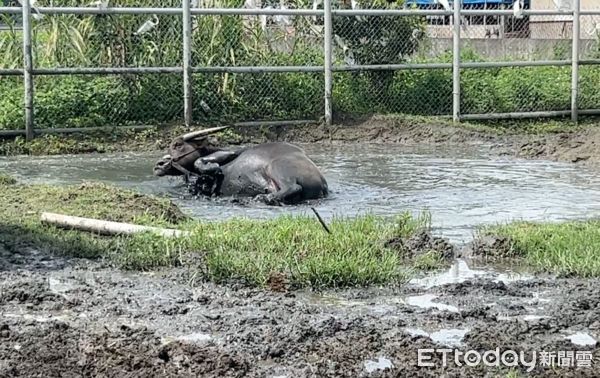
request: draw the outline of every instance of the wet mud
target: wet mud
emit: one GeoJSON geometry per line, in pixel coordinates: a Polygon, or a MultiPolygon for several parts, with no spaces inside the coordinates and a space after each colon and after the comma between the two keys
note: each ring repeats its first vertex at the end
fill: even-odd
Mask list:
{"type": "Polygon", "coordinates": [[[540,361],[528,371],[525,365],[515,367],[523,376],[556,377],[594,377],[600,374],[597,341],[600,336],[600,281],[539,276],[533,277],[516,269],[482,267],[472,260],[457,259],[448,269],[414,278],[403,286],[323,291],[276,291],[203,282],[192,270],[181,268],[140,273],[115,270],[99,262],[43,256],[33,251],[23,251],[17,259],[7,259],[7,251],[1,250],[0,259],[4,260],[0,274],[0,377],[74,377],[84,376],[155,377],[192,376],[215,377],[441,377],[505,377],[509,368],[495,367],[458,365],[450,359],[443,365],[442,354],[433,352],[429,367],[418,366],[418,349],[456,348],[461,351],[513,350],[530,356],[532,352],[551,352],[592,353],[592,366],[546,367],[540,361]]]}
{"type": "Polygon", "coordinates": [[[437,146],[452,145],[486,145],[491,155],[509,156],[528,159],[560,161],[595,166],[600,165],[600,151],[597,147],[600,143],[600,128],[593,126],[586,126],[558,132],[534,133],[521,133],[517,132],[495,133],[490,129],[462,127],[456,127],[449,124],[442,124],[429,120],[407,120],[394,117],[376,115],[359,119],[339,119],[332,127],[310,125],[304,126],[282,126],[263,131],[246,128],[240,128],[235,131],[242,137],[236,142],[245,143],[254,143],[277,140],[306,143],[372,143],[418,145],[428,144],[437,146]]]}
{"type": "MultiPolygon", "coordinates": [[[[414,278],[402,286],[321,291],[291,291],[276,276],[266,290],[237,285],[218,285],[204,281],[193,269],[180,268],[146,272],[123,272],[97,261],[62,258],[27,249],[6,251],[0,242],[0,377],[163,377],[186,376],[219,377],[506,377],[510,364],[488,367],[482,364],[474,366],[448,358],[446,365],[440,352],[431,353],[430,366],[419,366],[418,350],[454,348],[460,351],[522,351],[530,362],[536,352],[535,366],[516,363],[514,369],[522,376],[549,377],[600,377],[598,342],[600,338],[600,280],[532,276],[514,267],[489,267],[470,259],[480,256],[514,257],[508,241],[492,237],[474,242],[464,252],[428,234],[418,234],[408,240],[391,240],[389,244],[417,255],[434,249],[452,262],[447,269],[414,278]],[[543,352],[550,353],[554,366],[544,365],[543,352]],[[557,366],[561,353],[574,359],[561,361],[568,366],[557,366]]],[[[260,135],[242,133],[240,143],[280,140],[313,143],[362,142],[408,144],[484,144],[495,154],[586,163],[600,162],[600,153],[594,146],[600,135],[593,130],[579,131],[566,137],[560,134],[541,136],[495,136],[472,130],[426,125],[400,125],[379,118],[342,127],[322,128],[309,127],[275,128],[260,135]]]]}
{"type": "MultiPolygon", "coordinates": [[[[219,136],[220,145],[243,145],[275,141],[285,141],[296,143],[344,144],[363,143],[446,146],[451,145],[486,145],[491,155],[570,162],[596,166],[600,164],[600,129],[593,121],[578,127],[564,126],[553,131],[543,126],[540,132],[536,133],[517,128],[513,130],[507,125],[485,127],[469,125],[454,126],[451,122],[428,118],[407,118],[391,115],[375,115],[357,118],[341,116],[334,120],[334,125],[312,124],[291,126],[233,127],[230,132],[219,136]]],[[[47,155],[163,151],[167,149],[173,138],[192,130],[172,125],[137,134],[131,133],[120,134],[117,138],[112,131],[108,134],[76,134],[50,139],[39,138],[32,144],[17,143],[9,139],[0,141],[0,155],[47,155]]],[[[211,127],[216,125],[199,125],[194,128],[211,127]]]]}

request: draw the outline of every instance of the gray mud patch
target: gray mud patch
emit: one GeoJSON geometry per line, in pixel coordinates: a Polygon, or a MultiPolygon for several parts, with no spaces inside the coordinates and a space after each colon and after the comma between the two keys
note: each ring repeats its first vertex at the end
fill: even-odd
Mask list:
{"type": "Polygon", "coordinates": [[[512,133],[497,133],[481,128],[457,127],[445,122],[425,119],[404,119],[392,116],[375,115],[357,120],[348,120],[340,119],[331,127],[313,125],[299,126],[285,126],[277,127],[266,132],[260,132],[247,128],[235,130],[240,134],[243,143],[281,140],[300,143],[371,143],[420,145],[424,144],[437,145],[487,145],[491,154],[512,156],[529,159],[540,159],[596,165],[600,164],[600,151],[597,147],[600,143],[600,129],[594,126],[580,127],[568,131],[538,134],[512,133]]]}
{"type": "Polygon", "coordinates": [[[436,252],[444,259],[449,259],[455,256],[456,250],[454,246],[445,238],[433,236],[431,232],[427,230],[418,230],[409,237],[403,238],[398,237],[387,241],[385,245],[396,250],[405,257],[412,258],[422,255],[429,252],[436,252]]]}
{"type": "Polygon", "coordinates": [[[462,351],[495,349],[531,352],[554,351],[593,352],[592,368],[545,367],[539,364],[530,373],[522,366],[516,369],[529,376],[584,377],[598,376],[598,344],[593,342],[600,337],[600,283],[595,280],[557,279],[546,277],[511,276],[508,272],[496,272],[469,266],[466,260],[457,260],[450,269],[424,277],[419,277],[402,287],[349,289],[345,290],[276,292],[233,285],[225,286],[197,282],[192,272],[182,268],[142,273],[124,272],[88,263],[84,265],[76,261],[45,269],[22,263],[0,273],[0,376],[93,376],[314,377],[398,377],[412,375],[427,377],[451,376],[484,377],[505,376],[508,369],[459,366],[453,363],[443,366],[441,354],[433,354],[431,367],[417,366],[419,349],[456,348],[462,351]]]}
{"type": "MultiPolygon", "coordinates": [[[[600,151],[597,147],[600,143],[600,128],[591,123],[586,126],[575,127],[558,132],[548,132],[537,134],[512,132],[507,128],[503,128],[504,133],[495,131],[492,125],[488,128],[469,125],[457,127],[446,121],[427,118],[375,115],[354,119],[341,117],[335,120],[334,125],[327,127],[322,124],[311,124],[296,126],[254,127],[242,127],[232,128],[233,133],[222,135],[217,139],[220,145],[253,144],[274,141],[286,141],[294,143],[350,144],[361,143],[446,146],[451,145],[485,145],[491,154],[517,157],[529,159],[540,159],[596,165],[600,164],[600,151]]],[[[190,131],[180,127],[166,127],[141,137],[128,135],[119,137],[115,140],[115,135],[76,135],[65,137],[65,142],[49,149],[56,141],[40,142],[29,145],[17,145],[12,140],[0,141],[0,154],[6,155],[27,154],[38,155],[76,153],[135,152],[164,151],[174,137],[190,131]]]]}
{"type": "Polygon", "coordinates": [[[508,237],[493,235],[481,235],[470,242],[462,252],[465,256],[495,258],[512,258],[517,256],[517,252],[514,250],[512,242],[508,237]]]}

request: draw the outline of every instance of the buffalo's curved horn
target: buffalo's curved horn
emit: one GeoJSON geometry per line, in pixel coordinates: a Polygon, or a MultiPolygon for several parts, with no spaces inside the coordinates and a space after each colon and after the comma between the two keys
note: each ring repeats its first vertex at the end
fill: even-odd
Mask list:
{"type": "Polygon", "coordinates": [[[204,137],[218,132],[228,128],[232,126],[228,125],[227,126],[223,126],[205,129],[188,133],[182,136],[183,141],[187,141],[201,137],[204,137]]]}

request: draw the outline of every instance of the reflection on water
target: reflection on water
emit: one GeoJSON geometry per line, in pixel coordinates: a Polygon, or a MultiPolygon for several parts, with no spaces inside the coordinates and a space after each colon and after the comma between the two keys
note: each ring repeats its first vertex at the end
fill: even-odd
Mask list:
{"type": "Polygon", "coordinates": [[[406,332],[413,336],[423,336],[431,338],[435,343],[440,344],[444,346],[451,347],[458,347],[462,345],[462,341],[465,336],[469,331],[469,329],[441,329],[437,331],[430,333],[422,329],[418,328],[405,328],[406,332]]]}
{"type": "Polygon", "coordinates": [[[437,297],[436,295],[427,293],[422,295],[406,297],[405,304],[412,306],[428,309],[434,308],[443,311],[457,312],[459,311],[457,307],[441,303],[434,301],[437,297]]]}
{"type": "Polygon", "coordinates": [[[587,346],[592,346],[596,345],[597,341],[591,336],[587,333],[582,332],[578,332],[573,334],[566,337],[568,339],[574,344],[576,345],[587,346]]]}
{"type": "Polygon", "coordinates": [[[410,280],[410,283],[420,286],[428,288],[450,284],[460,283],[478,277],[489,278],[496,282],[502,282],[506,283],[523,280],[527,280],[533,278],[529,274],[513,272],[509,270],[504,271],[494,270],[479,270],[470,268],[467,262],[463,259],[455,259],[449,269],[437,273],[432,275],[427,275],[423,277],[417,277],[410,280]]]}
{"type": "Polygon", "coordinates": [[[377,361],[373,360],[368,360],[364,362],[364,367],[368,374],[379,370],[393,369],[393,365],[392,363],[388,358],[384,357],[378,357],[377,361]]]}
{"type": "MultiPolygon", "coordinates": [[[[564,163],[518,160],[510,158],[488,158],[483,150],[443,149],[426,146],[414,147],[382,145],[351,145],[345,146],[305,145],[308,155],[321,167],[332,191],[331,197],[313,204],[326,219],[334,215],[354,215],[367,212],[383,215],[392,215],[405,210],[416,212],[427,210],[432,213],[433,223],[438,232],[456,242],[470,240],[475,225],[494,223],[517,219],[534,220],[556,220],[600,216],[600,177],[595,170],[564,163]]],[[[263,218],[285,213],[311,213],[308,205],[277,207],[262,205],[240,205],[227,200],[199,200],[186,198],[185,192],[177,180],[152,177],[152,166],[162,152],[142,154],[101,154],[70,156],[0,158],[0,170],[28,182],[72,183],[84,180],[97,180],[133,188],[146,193],[166,194],[176,200],[182,208],[197,217],[211,220],[237,216],[263,218]]]]}

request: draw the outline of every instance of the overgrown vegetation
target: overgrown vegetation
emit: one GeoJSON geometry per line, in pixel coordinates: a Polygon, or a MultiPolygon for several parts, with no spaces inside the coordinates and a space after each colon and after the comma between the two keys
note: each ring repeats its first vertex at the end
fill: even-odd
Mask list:
{"type": "Polygon", "coordinates": [[[294,287],[309,286],[318,287],[399,283],[406,279],[413,269],[430,269],[443,263],[432,254],[424,254],[422,258],[411,260],[397,247],[390,247],[386,242],[393,238],[408,238],[416,231],[429,228],[429,216],[413,218],[407,213],[388,221],[368,214],[353,219],[337,218],[330,222],[330,236],[312,216],[285,216],[270,220],[233,219],[217,223],[202,222],[188,219],[169,200],[141,195],[131,191],[95,183],[63,187],[47,185],[23,185],[3,177],[0,181],[0,208],[4,215],[0,223],[0,241],[6,248],[14,250],[31,247],[69,256],[96,258],[103,257],[122,267],[132,269],[149,269],[153,267],[192,264],[202,278],[222,282],[233,280],[260,286],[282,284],[294,287]],[[191,237],[163,238],[148,233],[127,237],[104,237],[82,232],[60,229],[39,223],[39,215],[44,211],[109,220],[183,229],[192,232],[191,237]]]}
{"type": "MultiPolygon", "coordinates": [[[[183,111],[181,74],[158,75],[82,76],[36,77],[36,124],[38,128],[101,126],[132,124],[161,124],[181,121],[183,111]]],[[[133,15],[101,16],[48,15],[34,24],[35,65],[39,67],[113,66],[177,66],[181,64],[181,18],[174,16],[160,16],[156,28],[137,36],[135,31],[150,17],[133,15]]],[[[201,122],[270,119],[316,119],[323,114],[323,75],[319,73],[279,73],[261,74],[204,73],[194,75],[194,119],[201,122]]],[[[193,65],[200,66],[284,65],[302,66],[323,64],[321,20],[308,17],[290,18],[295,32],[291,36],[281,27],[262,28],[260,18],[233,16],[204,16],[194,18],[193,49],[193,65]]],[[[347,114],[396,113],[423,115],[450,114],[452,106],[452,78],[449,70],[421,70],[342,72],[334,74],[334,111],[347,114]]],[[[570,67],[521,67],[514,68],[464,69],[461,76],[462,114],[479,113],[570,109],[570,67]]],[[[451,53],[447,52],[435,58],[425,58],[428,45],[424,35],[424,19],[417,17],[338,17],[334,18],[336,64],[367,64],[451,62],[451,53]]],[[[15,77],[0,78],[0,129],[22,129],[24,120],[22,79],[15,77]]],[[[20,30],[10,29],[0,32],[0,68],[20,67],[22,61],[20,30]]],[[[600,81],[600,66],[586,66],[581,69],[580,108],[596,108],[600,106],[600,95],[595,85],[600,81]]],[[[367,6],[375,8],[398,8],[403,6],[403,0],[392,2],[376,0],[367,6]]],[[[116,0],[112,6],[156,6],[150,1],[116,0]]],[[[475,50],[466,48],[461,52],[463,61],[485,61],[475,50]]],[[[224,7],[242,7],[242,1],[224,0],[214,4],[224,7]]],[[[59,5],[74,6],[78,4],[72,0],[61,0],[59,5]]],[[[312,3],[296,2],[297,7],[311,7],[312,3]]],[[[161,2],[165,6],[179,6],[178,2],[161,2]]],[[[6,15],[3,21],[11,26],[14,22],[6,15]]]]}
{"type": "MultiPolygon", "coordinates": [[[[26,141],[24,137],[18,136],[13,139],[0,140],[0,156],[27,155],[47,155],[70,154],[97,152],[149,151],[164,149],[176,137],[190,131],[180,126],[162,128],[152,127],[142,130],[134,130],[115,127],[86,133],[64,134],[59,135],[51,134],[41,135],[30,141],[26,141]]],[[[224,138],[229,141],[235,141],[239,136],[230,131],[224,138]]]]}
{"type": "Polygon", "coordinates": [[[483,228],[481,233],[508,238],[509,244],[507,253],[520,257],[527,264],[539,271],[548,272],[569,276],[574,275],[584,277],[600,277],[600,220],[593,220],[553,223],[517,222],[483,228]]]}

